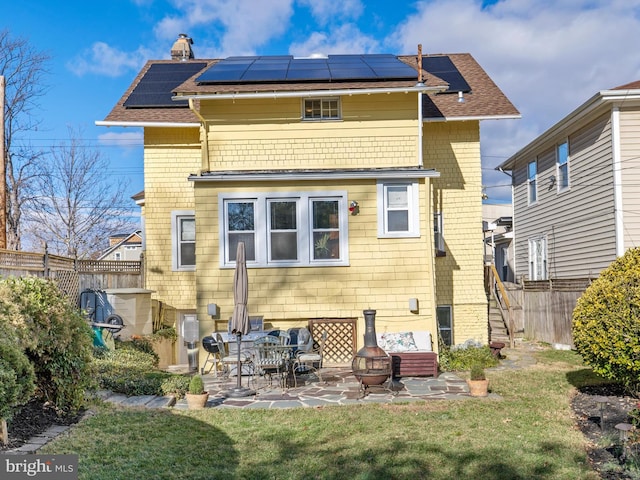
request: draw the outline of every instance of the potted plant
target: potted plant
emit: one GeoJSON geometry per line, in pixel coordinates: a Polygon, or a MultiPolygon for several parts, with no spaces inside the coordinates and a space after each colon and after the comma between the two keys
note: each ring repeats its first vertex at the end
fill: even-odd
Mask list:
{"type": "Polygon", "coordinates": [[[208,399],[208,392],[204,390],[204,383],[202,377],[196,373],[191,379],[189,385],[189,389],[186,394],[186,398],[189,409],[203,409],[208,399]]]}
{"type": "Polygon", "coordinates": [[[471,366],[470,373],[470,379],[467,381],[469,388],[471,396],[483,397],[488,395],[488,381],[485,374],[483,366],[478,363],[476,363],[471,366]]]}

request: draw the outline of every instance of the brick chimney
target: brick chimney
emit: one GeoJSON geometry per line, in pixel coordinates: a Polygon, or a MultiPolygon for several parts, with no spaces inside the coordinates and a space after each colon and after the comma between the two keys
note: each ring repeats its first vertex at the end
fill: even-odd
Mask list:
{"type": "Polygon", "coordinates": [[[181,33],[176,40],[173,45],[171,49],[171,56],[172,60],[177,60],[184,61],[195,58],[192,50],[191,45],[193,44],[193,40],[185,34],[181,33]]]}

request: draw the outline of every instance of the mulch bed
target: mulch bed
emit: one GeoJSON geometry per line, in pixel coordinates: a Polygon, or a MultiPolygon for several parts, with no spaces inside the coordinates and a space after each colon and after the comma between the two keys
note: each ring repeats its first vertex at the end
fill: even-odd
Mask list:
{"type": "Polygon", "coordinates": [[[632,478],[615,468],[620,463],[620,447],[611,443],[618,442],[619,433],[614,426],[620,423],[630,423],[628,412],[638,405],[638,399],[628,396],[621,385],[604,385],[602,386],[592,386],[581,388],[573,398],[571,404],[577,426],[586,438],[588,442],[588,454],[590,463],[593,469],[600,474],[601,478],[608,480],[616,480],[632,478]],[[604,432],[600,426],[600,410],[596,400],[599,396],[607,398],[607,402],[604,412],[604,432]]]}
{"type": "Polygon", "coordinates": [[[0,451],[17,448],[21,446],[34,436],[42,433],[52,426],[57,425],[71,425],[77,423],[85,412],[81,412],[72,416],[60,416],[53,407],[37,399],[33,399],[22,407],[16,412],[8,423],[8,433],[9,441],[8,445],[3,445],[0,440],[0,451]]]}

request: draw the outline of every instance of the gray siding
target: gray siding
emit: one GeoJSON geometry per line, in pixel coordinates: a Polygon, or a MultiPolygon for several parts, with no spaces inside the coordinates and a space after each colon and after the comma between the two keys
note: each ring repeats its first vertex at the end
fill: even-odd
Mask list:
{"type": "Polygon", "coordinates": [[[610,115],[606,114],[574,131],[552,138],[538,152],[538,202],[532,205],[527,205],[527,164],[536,157],[520,160],[514,173],[514,224],[516,244],[516,277],[528,276],[528,240],[534,236],[545,235],[547,239],[547,265],[549,278],[574,278],[595,276],[615,258],[615,242],[611,132],[610,115]],[[570,188],[558,193],[557,184],[552,184],[551,177],[557,177],[555,151],[556,145],[569,138],[569,154],[570,188]]]}
{"type": "Polygon", "coordinates": [[[640,246],[640,113],[637,109],[621,109],[620,121],[621,155],[622,185],[624,237],[624,245],[626,249],[640,246]]]}

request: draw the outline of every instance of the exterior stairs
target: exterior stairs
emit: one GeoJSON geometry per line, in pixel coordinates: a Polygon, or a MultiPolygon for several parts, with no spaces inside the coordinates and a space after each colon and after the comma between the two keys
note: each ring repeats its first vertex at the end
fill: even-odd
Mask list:
{"type": "Polygon", "coordinates": [[[500,310],[497,305],[495,298],[491,296],[489,299],[488,311],[489,325],[489,342],[502,342],[508,345],[510,341],[508,330],[502,317],[500,310]]]}

